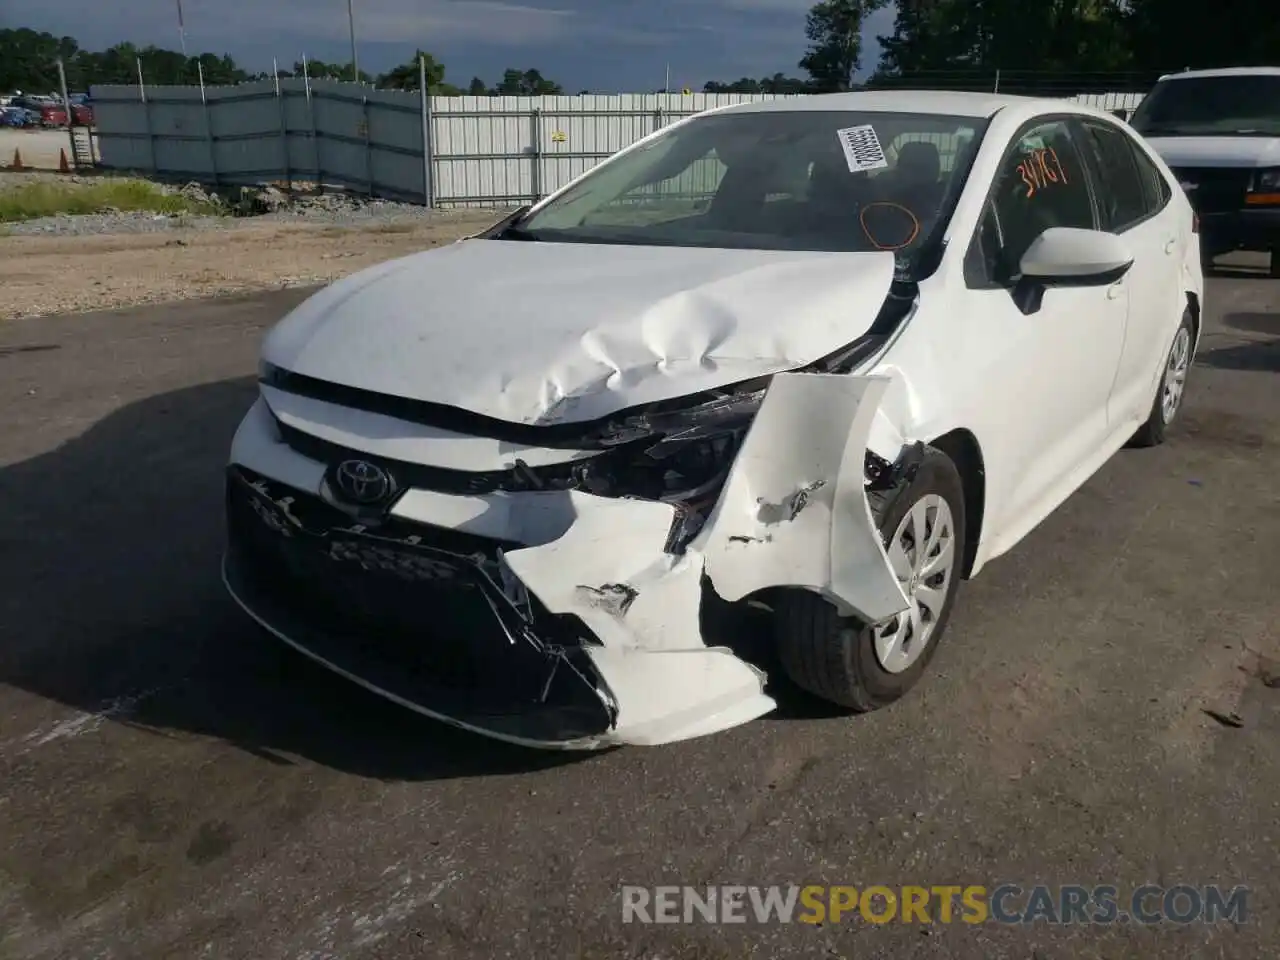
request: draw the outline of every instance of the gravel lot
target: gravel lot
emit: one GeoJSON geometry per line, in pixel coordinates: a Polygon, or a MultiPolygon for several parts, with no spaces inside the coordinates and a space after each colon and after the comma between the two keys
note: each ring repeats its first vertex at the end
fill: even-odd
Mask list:
{"type": "Polygon", "coordinates": [[[489,226],[504,214],[498,210],[431,211],[401,204],[375,204],[366,206],[309,209],[306,213],[284,212],[249,218],[157,217],[148,213],[49,218],[10,226],[10,236],[0,236],[0,319],[96,309],[322,283],[387,259],[450,242],[489,226]]]}
{"type": "Polygon", "coordinates": [[[66,129],[44,129],[16,130],[9,128],[0,128],[0,169],[11,166],[15,149],[20,150],[24,167],[48,170],[57,170],[59,163],[60,151],[66,149],[69,159],[71,155],[70,141],[66,129]]]}
{"type": "Polygon", "coordinates": [[[218,579],[222,467],[233,428],[252,399],[255,352],[263,331],[307,291],[291,291],[0,324],[0,849],[0,956],[13,960],[80,958],[632,958],[964,958],[1033,960],[1271,958],[1280,935],[1276,855],[1280,834],[1280,693],[1262,680],[1279,643],[1280,597],[1274,586],[1280,463],[1280,285],[1244,268],[1209,283],[1206,334],[1180,425],[1162,449],[1123,452],[1010,555],[965,586],[947,640],[922,688],[892,709],[859,719],[832,714],[781,684],[781,711],[731,732],[674,746],[568,758],[507,748],[410,715],[305,662],[253,628],[224,595],[218,579]],[[1243,926],[874,926],[858,921],[820,927],[623,926],[618,884],[707,883],[988,884],[1249,884],[1255,891],[1243,926]],[[1204,710],[1239,716],[1239,727],[1213,721],[1204,710]]]}

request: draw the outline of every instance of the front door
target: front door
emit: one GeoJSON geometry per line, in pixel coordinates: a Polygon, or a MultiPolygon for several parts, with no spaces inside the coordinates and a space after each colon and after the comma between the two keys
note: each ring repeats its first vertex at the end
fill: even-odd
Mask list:
{"type": "Polygon", "coordinates": [[[1003,504],[1004,517],[992,517],[1003,541],[1014,542],[1036,524],[1087,477],[1112,429],[1108,416],[1108,403],[1124,343],[1131,294],[1125,278],[1106,286],[1059,286],[1045,289],[1038,302],[1020,297],[1017,282],[1021,257],[1033,240],[1049,227],[1096,228],[1095,211],[1080,147],[1067,118],[1037,120],[1014,140],[1007,152],[965,263],[966,285],[985,306],[976,331],[988,345],[989,368],[975,388],[1005,413],[1001,448],[1010,460],[989,473],[1003,476],[1009,486],[988,501],[1003,504]]]}

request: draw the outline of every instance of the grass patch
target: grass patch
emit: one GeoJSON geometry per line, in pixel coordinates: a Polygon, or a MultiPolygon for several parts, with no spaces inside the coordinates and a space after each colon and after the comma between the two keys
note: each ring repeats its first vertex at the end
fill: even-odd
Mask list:
{"type": "Polygon", "coordinates": [[[17,187],[0,189],[0,223],[17,222],[54,215],[81,215],[114,211],[129,212],[138,211],[162,214],[182,214],[217,215],[227,212],[215,204],[191,200],[181,195],[164,193],[157,185],[141,180],[118,179],[86,183],[32,183],[17,187]]]}

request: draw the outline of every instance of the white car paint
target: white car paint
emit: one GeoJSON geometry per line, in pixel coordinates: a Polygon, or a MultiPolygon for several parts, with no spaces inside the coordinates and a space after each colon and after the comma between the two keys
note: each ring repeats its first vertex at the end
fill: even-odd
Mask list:
{"type": "MultiPolygon", "coordinates": [[[[470,240],[375,267],[331,286],[301,305],[269,335],[262,353],[267,362],[320,380],[453,407],[513,424],[569,424],[762,376],[773,376],[712,513],[683,556],[662,549],[677,512],[671,504],[567,492],[448,495],[414,487],[389,508],[393,517],[522,544],[505,554],[505,568],[553,612],[578,616],[600,642],[588,652],[619,708],[613,729],[595,738],[551,741],[497,732],[403,697],[318,654],[233,593],[251,615],[309,656],[417,711],[502,739],[566,749],[669,742],[724,729],[772,710],[762,673],[724,648],[708,646],[699,627],[702,579],[730,602],[775,585],[805,588],[831,600],[840,612],[877,622],[907,608],[864,495],[863,456],[868,449],[891,461],[905,444],[963,431],[981,448],[985,506],[970,575],[1017,543],[1118,450],[1147,417],[1169,345],[1188,299],[1204,295],[1188,205],[1179,190],[1165,211],[1122,239],[1135,263],[1128,277],[1107,287],[1051,287],[1038,314],[1027,316],[1004,289],[969,290],[961,263],[1006,146],[1025,123],[1041,115],[1069,113],[1113,122],[1108,114],[1075,104],[980,95],[907,92],[839,95],[722,108],[744,112],[831,109],[931,112],[993,118],[951,220],[943,262],[919,287],[916,307],[885,348],[849,375],[794,372],[857,338],[876,318],[892,280],[893,258],[886,254],[831,254],[470,240]],[[622,607],[602,588],[620,583],[633,592],[622,607]]],[[[476,471],[583,460],[593,453],[470,437],[265,386],[233,440],[230,462],[310,495],[324,492],[326,466],[282,443],[277,422],[348,449],[433,467],[476,471]]]]}
{"type": "Polygon", "coordinates": [[[542,425],[593,420],[623,409],[795,368],[838,349],[875,320],[894,276],[892,253],[855,254],[511,242],[469,240],[395,260],[336,282],[301,305],[270,333],[262,350],[265,361],[317,379],[457,407],[505,421],[542,425]],[[448,365],[440,364],[441,324],[448,323],[448,365]],[[789,323],[781,328],[775,319],[785,309],[789,323]]]}

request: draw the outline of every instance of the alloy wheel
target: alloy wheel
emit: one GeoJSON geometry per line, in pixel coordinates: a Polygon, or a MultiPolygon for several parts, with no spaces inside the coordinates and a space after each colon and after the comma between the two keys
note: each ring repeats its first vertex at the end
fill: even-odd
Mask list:
{"type": "Polygon", "coordinates": [[[873,636],[876,656],[882,668],[888,673],[900,673],[911,667],[925,651],[943,611],[955,567],[956,555],[955,526],[951,508],[944,498],[936,494],[927,494],[916,501],[899,524],[887,546],[887,552],[892,570],[909,601],[908,609],[875,626],[873,636]]]}

